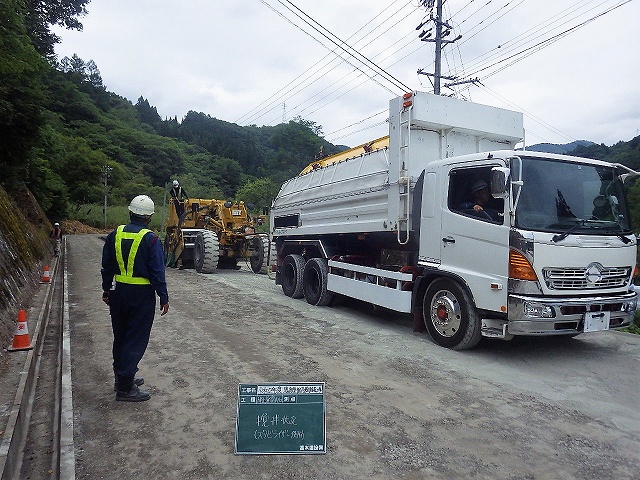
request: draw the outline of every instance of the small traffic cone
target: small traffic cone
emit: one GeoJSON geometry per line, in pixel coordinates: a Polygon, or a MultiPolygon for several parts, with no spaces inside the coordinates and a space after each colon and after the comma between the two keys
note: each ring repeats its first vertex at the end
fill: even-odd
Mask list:
{"type": "Polygon", "coordinates": [[[25,310],[20,310],[18,313],[18,317],[17,324],[12,346],[8,348],[8,351],[25,350],[29,350],[33,348],[33,347],[29,338],[27,321],[26,320],[26,314],[25,310]]]}
{"type": "Polygon", "coordinates": [[[42,278],[40,283],[50,283],[50,276],[49,267],[48,265],[44,267],[44,270],[42,278]]]}

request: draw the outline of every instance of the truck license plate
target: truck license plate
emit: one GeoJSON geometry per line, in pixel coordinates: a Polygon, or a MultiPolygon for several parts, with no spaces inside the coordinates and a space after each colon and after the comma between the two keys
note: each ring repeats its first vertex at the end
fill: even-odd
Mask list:
{"type": "Polygon", "coordinates": [[[584,326],[584,332],[589,332],[609,330],[610,312],[606,312],[589,312],[585,313],[584,326]]]}

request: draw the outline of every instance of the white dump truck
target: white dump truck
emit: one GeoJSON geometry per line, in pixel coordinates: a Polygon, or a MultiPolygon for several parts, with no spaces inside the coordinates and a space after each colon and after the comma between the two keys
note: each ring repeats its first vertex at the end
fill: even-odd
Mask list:
{"type": "Polygon", "coordinates": [[[511,340],[516,335],[575,335],[631,325],[638,301],[632,282],[636,272],[636,238],[632,231],[623,185],[626,176],[638,174],[623,166],[596,160],[514,149],[523,137],[523,114],[416,91],[390,101],[389,136],[314,163],[283,184],[271,207],[271,269],[284,294],[317,305],[329,305],[340,294],[400,312],[414,313],[414,329],[426,328],[436,344],[455,349],[471,348],[484,336],[511,340]]]}

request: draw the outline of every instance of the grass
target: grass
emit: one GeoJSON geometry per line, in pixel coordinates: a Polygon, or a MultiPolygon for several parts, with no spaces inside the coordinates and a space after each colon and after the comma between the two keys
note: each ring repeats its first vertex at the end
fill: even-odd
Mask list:
{"type": "Polygon", "coordinates": [[[633,324],[631,326],[621,329],[621,331],[624,331],[629,333],[640,334],[640,310],[636,312],[636,313],[633,324]]]}
{"type": "MultiPolygon", "coordinates": [[[[70,219],[77,220],[92,227],[108,230],[111,230],[119,225],[129,223],[129,214],[127,206],[107,206],[106,225],[103,209],[103,205],[94,204],[92,205],[84,205],[72,214],[70,219]]],[[[156,208],[156,212],[153,216],[149,228],[161,233],[164,229],[164,222],[167,214],[162,211],[162,207],[156,208]]]]}

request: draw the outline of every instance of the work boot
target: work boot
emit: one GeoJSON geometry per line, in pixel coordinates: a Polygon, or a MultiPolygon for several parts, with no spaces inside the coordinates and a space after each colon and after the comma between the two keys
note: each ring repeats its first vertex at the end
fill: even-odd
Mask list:
{"type": "Polygon", "coordinates": [[[136,384],[134,384],[128,392],[118,391],[116,394],[116,400],[119,401],[136,402],[140,402],[149,400],[151,396],[148,392],[140,390],[136,384]]]}
{"type": "MultiPolygon", "coordinates": [[[[138,386],[140,386],[144,384],[144,379],[142,378],[134,378],[134,379],[133,383],[138,386]]],[[[118,392],[117,391],[117,378],[114,382],[114,391],[118,392]]]]}

